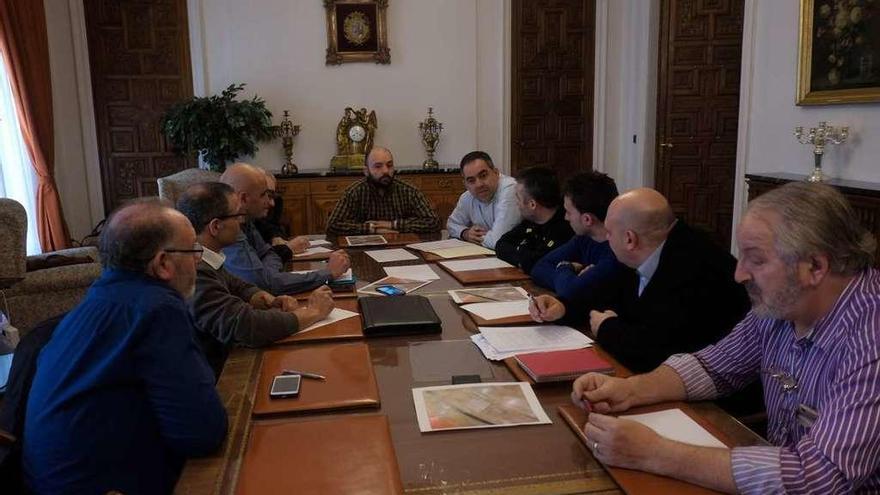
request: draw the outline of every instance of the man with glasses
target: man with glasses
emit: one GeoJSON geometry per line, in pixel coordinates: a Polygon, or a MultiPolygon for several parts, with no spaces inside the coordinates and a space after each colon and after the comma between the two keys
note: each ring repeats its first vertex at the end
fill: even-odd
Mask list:
{"type": "Polygon", "coordinates": [[[666,198],[653,189],[644,188],[630,191],[614,199],[609,206],[604,226],[611,249],[619,261],[631,269],[616,271],[602,291],[601,297],[586,294],[563,303],[550,296],[538,296],[532,314],[538,321],[555,320],[570,312],[568,319],[579,323],[588,319],[591,332],[601,346],[631,370],[648,372],[674,353],[695,351],[725,336],[748,310],[748,298],[744,289],[733,278],[736,261],[727,251],[716,245],[704,234],[694,230],[675,217],[666,198]]]}
{"type": "Polygon", "coordinates": [[[827,185],[792,182],[753,199],[738,228],[737,239],[741,255],[735,278],[746,286],[754,307],[728,337],[695,353],[675,355],[652,372],[624,379],[590,373],[574,382],[572,397],[576,404],[590,403],[593,411],[584,430],[593,452],[602,463],[652,472],[697,483],[719,491],[750,493],[878,493],[880,484],[880,272],[873,268],[876,241],[863,226],[843,195],[827,185]],[[668,401],[707,400],[727,395],[758,379],[764,383],[770,445],[727,449],[699,447],[668,440],[632,421],[606,415],[636,406],[668,401]]]}
{"type": "Polygon", "coordinates": [[[194,291],[198,258],[202,254],[192,227],[184,215],[154,200],[134,202],[112,213],[101,236],[99,248],[104,271],[81,302],[61,321],[39,356],[27,404],[23,443],[23,470],[27,484],[33,493],[171,493],[186,458],[208,455],[220,446],[227,432],[227,415],[214,387],[214,377],[194,338],[196,330],[184,299],[194,291]]]}
{"type": "Polygon", "coordinates": [[[267,198],[269,202],[269,213],[263,218],[256,218],[253,223],[264,241],[269,244],[284,263],[293,260],[293,255],[305,252],[310,246],[310,241],[307,236],[301,235],[288,239],[280,222],[283,211],[283,200],[276,190],[277,181],[273,173],[263,168],[267,184],[267,198]]]}
{"type": "Polygon", "coordinates": [[[242,163],[237,163],[227,167],[220,180],[234,189],[241,205],[241,212],[247,215],[235,242],[223,249],[226,259],[225,266],[228,271],[239,278],[257,286],[276,296],[307,291],[340,277],[350,268],[350,259],[344,250],[338,250],[330,254],[326,268],[307,273],[292,273],[285,270],[283,261],[268,243],[264,241],[255,227],[253,221],[266,216],[270,205],[266,177],[262,170],[251,165],[242,163]]]}
{"type": "Polygon", "coordinates": [[[177,208],[188,218],[197,233],[197,238],[204,251],[201,261],[198,265],[195,294],[189,301],[189,308],[199,328],[198,339],[217,377],[221,372],[230,348],[234,345],[257,347],[268,345],[326,317],[334,306],[329,287],[318,288],[310,297],[306,306],[299,306],[294,298],[284,295],[276,297],[232,275],[224,268],[225,256],[222,252],[223,248],[236,243],[245,214],[241,213],[238,197],[230,186],[219,182],[192,185],[178,200],[177,208]]]}

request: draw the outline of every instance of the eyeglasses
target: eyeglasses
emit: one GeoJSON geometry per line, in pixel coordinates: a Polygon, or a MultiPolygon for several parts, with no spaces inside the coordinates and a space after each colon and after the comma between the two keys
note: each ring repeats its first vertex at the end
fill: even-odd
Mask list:
{"type": "Polygon", "coordinates": [[[205,248],[196,242],[191,249],[174,249],[176,248],[163,249],[163,252],[172,253],[190,254],[198,260],[202,258],[205,248]]]}

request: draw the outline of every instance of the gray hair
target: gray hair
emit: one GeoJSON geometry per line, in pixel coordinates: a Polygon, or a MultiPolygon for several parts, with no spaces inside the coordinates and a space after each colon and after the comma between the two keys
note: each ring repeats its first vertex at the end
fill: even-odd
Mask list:
{"type": "Polygon", "coordinates": [[[848,276],[865,270],[873,265],[876,247],[875,238],[860,222],[846,198],[834,188],[828,185],[800,182],[792,182],[765,193],[750,202],[746,213],[763,212],[777,215],[780,221],[774,228],[776,251],[782,257],[790,261],[805,260],[812,255],[821,254],[828,255],[831,273],[848,276]]]}
{"type": "Polygon", "coordinates": [[[162,248],[172,241],[175,233],[173,224],[167,213],[173,211],[168,202],[155,198],[140,198],[132,201],[122,206],[111,214],[99,239],[99,250],[103,267],[107,269],[121,269],[141,273],[145,272],[150,261],[162,248]]]}

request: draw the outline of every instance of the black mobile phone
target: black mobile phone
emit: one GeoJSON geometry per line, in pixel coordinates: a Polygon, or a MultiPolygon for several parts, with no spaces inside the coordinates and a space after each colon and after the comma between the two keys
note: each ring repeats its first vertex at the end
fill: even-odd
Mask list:
{"type": "Polygon", "coordinates": [[[392,296],[396,296],[405,295],[406,293],[405,291],[399,288],[392,285],[384,285],[376,287],[376,291],[385,295],[392,296]]]}
{"type": "Polygon", "coordinates": [[[298,395],[300,389],[301,375],[280,375],[275,376],[270,390],[270,398],[285,398],[294,397],[298,395]]]}

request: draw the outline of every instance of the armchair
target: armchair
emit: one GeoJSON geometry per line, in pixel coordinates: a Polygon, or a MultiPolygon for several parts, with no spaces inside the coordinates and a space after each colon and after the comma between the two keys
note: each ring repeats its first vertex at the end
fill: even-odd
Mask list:
{"type": "Polygon", "coordinates": [[[81,301],[88,288],[101,272],[97,248],[91,247],[67,249],[35,256],[26,256],[26,240],[27,218],[23,206],[16,201],[6,198],[0,198],[0,228],[5,234],[0,237],[0,310],[6,312],[12,324],[25,334],[39,322],[68,311],[81,301]],[[87,262],[57,266],[49,258],[59,255],[83,260],[88,258],[87,262]],[[38,265],[47,266],[38,270],[38,265]],[[28,265],[33,267],[29,272],[28,265]]]}

